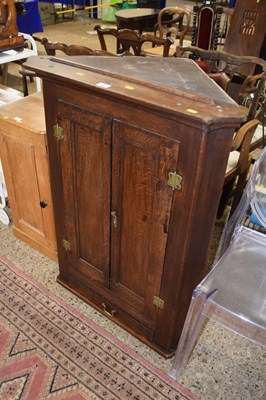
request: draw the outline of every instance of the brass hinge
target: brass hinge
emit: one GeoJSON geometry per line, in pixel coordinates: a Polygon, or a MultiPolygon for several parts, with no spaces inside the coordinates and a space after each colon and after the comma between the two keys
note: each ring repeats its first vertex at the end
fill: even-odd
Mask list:
{"type": "Polygon", "coordinates": [[[56,126],[55,124],[53,128],[54,130],[54,135],[57,140],[63,140],[64,136],[64,132],[62,127],[58,124],[56,124],[56,126]]]}
{"type": "Polygon", "coordinates": [[[153,299],[153,304],[158,308],[163,309],[164,307],[164,300],[163,300],[159,297],[158,296],[154,296],[153,299]]]}
{"type": "Polygon", "coordinates": [[[62,240],[63,247],[65,250],[66,251],[71,251],[71,246],[70,242],[69,242],[65,239],[62,240]]]}
{"type": "Polygon", "coordinates": [[[167,185],[173,190],[181,190],[182,186],[181,181],[182,183],[182,179],[183,179],[181,175],[177,174],[177,172],[169,172],[168,174],[168,178],[167,185]]]}

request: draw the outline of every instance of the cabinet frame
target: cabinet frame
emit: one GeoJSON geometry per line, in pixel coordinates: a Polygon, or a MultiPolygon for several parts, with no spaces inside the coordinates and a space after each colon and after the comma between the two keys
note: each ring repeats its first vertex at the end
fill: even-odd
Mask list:
{"type": "Polygon", "coordinates": [[[154,323],[150,324],[140,319],[132,306],[126,311],[119,306],[119,300],[112,291],[91,282],[89,286],[83,280],[82,274],[72,268],[68,260],[68,252],[62,247],[62,240],[65,236],[64,215],[64,207],[55,207],[55,218],[56,222],[60,273],[58,277],[58,281],[81,298],[103,313],[102,303],[106,302],[109,311],[118,308],[120,315],[119,320],[109,316],[112,320],[132,333],[165,357],[172,356],[179,339],[193,289],[202,278],[212,231],[214,224],[228,156],[234,131],[240,124],[242,117],[235,104],[223,102],[223,114],[217,112],[216,104],[209,104],[209,110],[203,102],[197,101],[198,112],[196,116],[186,111],[196,107],[195,99],[187,97],[182,110],[176,107],[178,96],[161,93],[160,100],[154,97],[158,93],[155,88],[143,88],[143,84],[135,85],[136,90],[133,94],[124,88],[126,80],[122,77],[112,80],[119,85],[119,89],[107,91],[96,86],[95,82],[103,79],[100,73],[81,70],[85,77],[72,77],[76,67],[63,66],[61,72],[49,69],[49,60],[46,67],[30,61],[31,67],[43,78],[43,83],[50,165],[52,173],[52,188],[54,204],[62,204],[63,193],[62,188],[63,182],[60,167],[60,142],[54,138],[54,126],[59,123],[57,103],[62,101],[81,109],[100,114],[110,120],[135,127],[163,137],[165,141],[173,140],[179,143],[178,158],[176,172],[183,178],[181,190],[174,190],[172,194],[172,208],[160,287],[157,300],[154,323]],[[160,308],[160,299],[165,304],[160,308]],[[142,92],[142,98],[137,95],[142,92]]]}

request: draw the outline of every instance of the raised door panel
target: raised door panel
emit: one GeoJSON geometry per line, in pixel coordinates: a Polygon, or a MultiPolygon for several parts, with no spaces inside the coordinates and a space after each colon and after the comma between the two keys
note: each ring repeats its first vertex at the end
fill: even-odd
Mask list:
{"type": "Polygon", "coordinates": [[[157,310],[153,302],[154,296],[159,296],[168,234],[168,227],[170,222],[173,191],[167,184],[168,173],[176,170],[178,157],[179,143],[147,131],[115,121],[113,125],[112,191],[112,212],[116,213],[111,227],[112,243],[111,250],[112,258],[111,289],[121,300],[121,307],[127,307],[131,312],[135,312],[146,321],[155,319],[157,310]]]}
{"type": "Polygon", "coordinates": [[[92,280],[105,286],[109,286],[109,259],[110,237],[110,121],[100,115],[59,102],[58,109],[59,122],[64,131],[64,137],[60,145],[60,153],[62,169],[63,197],[65,221],[65,236],[62,240],[70,243],[69,261],[73,269],[79,271],[84,277],[84,282],[92,280]]]}
{"type": "Polygon", "coordinates": [[[7,187],[14,223],[13,228],[23,233],[50,248],[56,251],[54,230],[53,213],[51,203],[51,196],[49,184],[49,174],[45,149],[45,141],[44,136],[36,137],[36,144],[29,140],[21,139],[6,135],[0,135],[1,139],[1,148],[2,159],[7,187]],[[46,201],[49,206],[43,209],[39,206],[41,201],[46,201]]]}

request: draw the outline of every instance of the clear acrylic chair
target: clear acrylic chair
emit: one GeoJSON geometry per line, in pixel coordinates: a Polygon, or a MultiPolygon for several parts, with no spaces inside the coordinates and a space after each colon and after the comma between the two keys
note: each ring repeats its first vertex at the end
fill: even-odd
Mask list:
{"type": "Polygon", "coordinates": [[[255,163],[249,181],[238,206],[226,225],[221,250],[222,256],[209,273],[194,290],[186,319],[175,356],[169,372],[170,376],[176,379],[183,371],[188,361],[206,318],[212,319],[232,331],[266,347],[266,235],[243,225],[242,221],[250,206],[261,226],[266,228],[266,146],[255,163]]]}

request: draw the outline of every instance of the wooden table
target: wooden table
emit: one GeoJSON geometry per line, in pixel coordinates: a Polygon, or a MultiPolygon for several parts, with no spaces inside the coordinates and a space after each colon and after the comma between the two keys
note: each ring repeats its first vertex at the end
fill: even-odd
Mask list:
{"type": "Polygon", "coordinates": [[[152,30],[157,20],[160,9],[144,8],[138,8],[134,9],[130,9],[118,10],[115,14],[117,26],[118,29],[129,29],[138,30],[141,34],[145,30],[152,30]]]}

